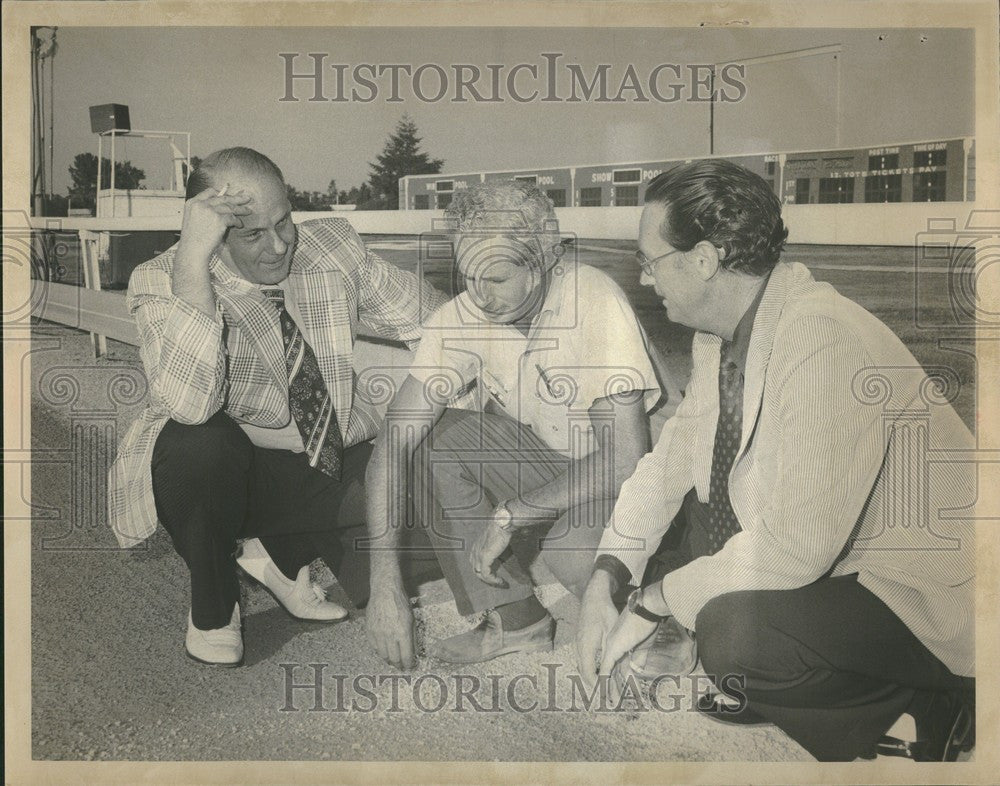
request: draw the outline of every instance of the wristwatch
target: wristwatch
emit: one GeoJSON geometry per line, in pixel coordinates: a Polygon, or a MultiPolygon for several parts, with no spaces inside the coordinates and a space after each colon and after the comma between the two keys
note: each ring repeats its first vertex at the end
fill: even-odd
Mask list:
{"type": "Polygon", "coordinates": [[[648,621],[659,623],[666,619],[669,615],[663,616],[655,614],[642,605],[642,588],[637,588],[628,596],[627,605],[628,611],[648,621]]]}
{"type": "Polygon", "coordinates": [[[498,528],[502,531],[510,533],[514,531],[513,521],[513,517],[509,509],[507,501],[502,501],[496,508],[496,512],[502,515],[494,519],[497,523],[498,528]]]}

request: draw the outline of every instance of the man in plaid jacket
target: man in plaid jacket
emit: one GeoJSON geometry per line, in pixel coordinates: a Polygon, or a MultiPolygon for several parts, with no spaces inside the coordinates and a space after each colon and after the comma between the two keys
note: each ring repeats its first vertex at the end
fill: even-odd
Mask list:
{"type": "Polygon", "coordinates": [[[379,336],[415,345],[423,318],[443,302],[440,294],[413,275],[400,271],[368,251],[346,220],[326,218],[294,226],[282,173],[267,157],[242,147],[212,153],[190,177],[180,240],[174,248],[135,268],[126,301],[139,326],[141,356],[149,384],[149,404],[124,437],[109,477],[109,520],[123,548],[143,542],[161,521],[190,570],[192,599],[186,639],[186,653],[196,661],[237,666],[243,659],[237,566],[263,584],[295,617],[334,622],[347,616],[346,610],[330,602],[309,579],[309,562],[322,556],[354,602],[364,602],[368,588],[367,554],[354,552],[355,535],[364,535],[364,473],[380,418],[373,404],[356,395],[353,344],[358,325],[379,336]],[[301,421],[302,407],[289,392],[304,365],[316,370],[310,378],[327,417],[317,444],[301,421]],[[289,362],[293,348],[303,351],[306,361],[289,362]],[[238,539],[244,540],[241,554],[235,558],[238,539]]]}

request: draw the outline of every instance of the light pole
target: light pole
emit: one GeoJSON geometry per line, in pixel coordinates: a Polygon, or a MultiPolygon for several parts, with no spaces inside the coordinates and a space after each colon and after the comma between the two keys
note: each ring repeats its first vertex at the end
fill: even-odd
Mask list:
{"type": "Polygon", "coordinates": [[[35,215],[43,215],[46,195],[51,196],[52,184],[53,137],[54,127],[53,115],[54,111],[54,57],[57,51],[56,32],[57,28],[50,26],[32,27],[32,121],[33,129],[32,150],[34,171],[32,185],[33,207],[35,215]],[[45,75],[46,65],[49,71],[48,98],[48,139],[46,140],[45,116],[46,110],[45,91],[45,75]],[[46,141],[48,145],[48,161],[46,161],[46,141]]]}

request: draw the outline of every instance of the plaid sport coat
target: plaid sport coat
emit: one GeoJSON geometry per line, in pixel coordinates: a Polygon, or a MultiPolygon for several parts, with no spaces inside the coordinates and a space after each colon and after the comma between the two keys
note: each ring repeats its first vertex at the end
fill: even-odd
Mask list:
{"type": "MultiPolygon", "coordinates": [[[[153,533],[157,523],[150,466],[156,438],[169,418],[185,424],[201,424],[221,408],[236,421],[274,429],[289,423],[288,384],[280,327],[276,311],[265,300],[258,286],[237,276],[214,254],[209,264],[216,301],[214,318],[172,295],[171,276],[176,247],[137,267],[130,280],[126,306],[137,321],[141,357],[149,386],[147,407],[126,432],[109,473],[108,494],[109,521],[122,548],[137,545],[153,533]]],[[[445,300],[442,295],[414,275],[397,269],[368,250],[346,219],[330,218],[305,222],[297,227],[297,243],[287,283],[286,297],[295,301],[301,316],[303,332],[313,349],[334,404],[346,447],[374,437],[380,424],[374,410],[354,396],[353,344],[359,323],[371,334],[413,345],[419,340],[422,322],[445,300]]]]}

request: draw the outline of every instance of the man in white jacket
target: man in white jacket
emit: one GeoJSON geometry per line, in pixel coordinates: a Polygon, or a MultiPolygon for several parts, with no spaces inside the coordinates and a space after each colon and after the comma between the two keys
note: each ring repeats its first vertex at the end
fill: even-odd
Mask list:
{"type": "Polygon", "coordinates": [[[651,633],[658,619],[668,615],[695,632],[703,665],[720,690],[737,698],[737,713],[707,697],[698,707],[722,720],[774,722],[820,760],[845,760],[880,752],[920,759],[952,759],[973,741],[974,504],[976,493],[971,434],[904,344],[876,318],[798,265],[778,262],[787,234],[776,198],[762,178],[726,161],[707,161],[678,167],[653,180],[647,192],[638,241],[643,284],[654,286],[672,320],[694,328],[693,371],[686,397],[655,445],[623,487],[585,592],[577,645],[580,671],[591,684],[651,633]],[[612,604],[611,592],[627,583],[640,584],[648,559],[682,507],[694,559],[634,593],[620,616],[612,604]],[[913,716],[916,740],[893,740],[882,736],[904,714],[913,716]]]}

